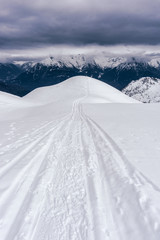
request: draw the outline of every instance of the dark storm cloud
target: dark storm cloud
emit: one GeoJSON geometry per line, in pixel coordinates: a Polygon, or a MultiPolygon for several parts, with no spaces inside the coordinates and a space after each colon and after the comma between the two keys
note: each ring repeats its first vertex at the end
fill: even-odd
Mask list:
{"type": "Polygon", "coordinates": [[[147,0],[136,0],[133,2],[126,0],[115,0],[114,3],[110,0],[98,0],[100,1],[92,0],[62,0],[57,3],[56,1],[46,0],[40,0],[35,3],[30,0],[26,1],[14,0],[12,2],[7,0],[1,0],[0,19],[0,49],[18,49],[47,46],[57,44],[64,44],[81,45],[92,44],[103,45],[126,44],[160,44],[160,24],[159,9],[160,5],[158,0],[154,0],[154,4],[147,0]]]}

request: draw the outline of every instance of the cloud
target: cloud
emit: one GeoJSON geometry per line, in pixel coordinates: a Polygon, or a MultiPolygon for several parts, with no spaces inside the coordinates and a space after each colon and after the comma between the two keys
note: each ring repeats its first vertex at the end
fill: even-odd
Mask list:
{"type": "Polygon", "coordinates": [[[1,0],[0,17],[0,49],[27,49],[47,47],[59,44],[66,45],[74,45],[78,46],[91,45],[95,45],[108,46],[120,44],[128,44],[135,45],[139,44],[148,45],[155,45],[160,43],[160,33],[159,29],[160,25],[160,20],[159,9],[160,5],[159,0],[154,0],[154,2],[147,0],[137,0],[133,1],[123,0],[64,0],[58,1],[48,0],[30,1],[12,0],[12,2],[8,0],[1,0]]]}
{"type": "Polygon", "coordinates": [[[126,57],[129,59],[130,57],[134,57],[137,59],[144,59],[142,60],[155,59],[160,58],[160,45],[123,45],[125,44],[117,45],[102,46],[98,45],[84,45],[86,46],[81,45],[81,46],[59,44],[53,46],[32,48],[13,49],[8,49],[7,51],[4,49],[0,50],[0,62],[13,62],[18,61],[22,62],[29,61],[39,61],[46,58],[53,56],[72,55],[83,54],[89,56],[93,56],[98,55],[103,57],[103,55],[107,56],[108,57],[126,57]]]}

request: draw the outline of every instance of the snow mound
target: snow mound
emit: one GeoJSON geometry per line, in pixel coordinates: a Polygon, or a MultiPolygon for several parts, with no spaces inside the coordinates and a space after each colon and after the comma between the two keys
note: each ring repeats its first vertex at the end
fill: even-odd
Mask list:
{"type": "Polygon", "coordinates": [[[0,105],[4,106],[17,103],[21,100],[20,97],[13,95],[5,92],[1,92],[0,90],[0,105]]]}
{"type": "Polygon", "coordinates": [[[33,91],[24,97],[23,98],[27,100],[37,102],[44,103],[48,103],[63,100],[72,100],[78,98],[82,98],[81,101],[84,102],[88,102],[95,103],[93,102],[108,103],[134,103],[139,102],[127,96],[116,89],[105,83],[100,81],[93,78],[82,76],[78,76],[67,79],[63,82],[62,83],[47,87],[44,87],[38,88],[33,91]]]}
{"type": "Polygon", "coordinates": [[[140,78],[139,80],[133,81],[125,88],[124,88],[122,92],[126,94],[131,97],[132,97],[137,100],[146,103],[153,103],[160,102],[160,79],[147,77],[143,77],[145,78],[140,78]]]}

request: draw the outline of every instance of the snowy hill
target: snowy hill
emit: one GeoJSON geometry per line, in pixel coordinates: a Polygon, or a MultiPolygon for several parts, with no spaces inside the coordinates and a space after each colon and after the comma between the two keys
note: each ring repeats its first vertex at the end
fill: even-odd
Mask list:
{"type": "Polygon", "coordinates": [[[18,103],[21,102],[21,99],[18,97],[14,95],[9,94],[4,92],[0,92],[0,103],[2,107],[6,107],[6,105],[20,104],[18,103]]]}
{"type": "Polygon", "coordinates": [[[146,78],[142,78],[136,81],[132,81],[126,88],[124,88],[122,92],[131,97],[132,97],[137,100],[146,103],[153,103],[160,102],[160,79],[155,78],[145,77],[146,78]]]}
{"type": "MultiPolygon", "coordinates": [[[[4,108],[0,106],[0,160],[0,240],[7,240],[63,240],[108,240],[159,240],[160,232],[160,191],[159,187],[160,183],[159,171],[160,141],[160,109],[158,104],[140,104],[112,87],[95,79],[79,76],[67,80],[62,83],[49,87],[38,88],[22,98],[16,98],[17,103],[4,108]]],[[[5,94],[0,97],[2,104],[7,97],[9,103],[12,96],[5,94]]]]}
{"type": "Polygon", "coordinates": [[[52,102],[56,101],[60,99],[69,99],[74,97],[77,98],[78,96],[83,98],[81,102],[90,102],[111,103],[134,103],[139,102],[129,97],[124,94],[111,86],[100,81],[92,78],[80,76],[76,76],[69,79],[59,84],[47,87],[40,88],[36,89],[24,97],[25,100],[29,99],[30,101],[39,102],[45,103],[52,102]]]}

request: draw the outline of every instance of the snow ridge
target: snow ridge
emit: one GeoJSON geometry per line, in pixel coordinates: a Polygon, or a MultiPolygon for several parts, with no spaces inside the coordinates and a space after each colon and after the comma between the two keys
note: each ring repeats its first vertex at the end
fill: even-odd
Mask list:
{"type": "Polygon", "coordinates": [[[137,64],[139,63],[140,64],[144,67],[150,66],[151,67],[158,68],[160,65],[160,59],[158,58],[154,58],[150,60],[142,58],[137,57],[123,56],[111,57],[104,53],[100,53],[102,54],[94,55],[77,54],[75,55],[63,55],[51,56],[43,59],[43,60],[24,63],[23,61],[15,62],[17,64],[22,65],[23,69],[26,70],[30,67],[34,67],[38,63],[48,67],[51,66],[60,67],[58,68],[67,67],[71,68],[73,67],[78,69],[82,69],[84,67],[89,65],[93,66],[97,66],[101,68],[101,69],[110,68],[116,68],[118,67],[124,69],[137,68],[137,64]]]}
{"type": "Polygon", "coordinates": [[[103,69],[106,68],[114,68],[121,64],[126,62],[128,60],[124,57],[109,57],[103,54],[99,55],[96,55],[92,56],[83,54],[80,54],[76,55],[64,55],[60,56],[48,57],[40,61],[36,62],[30,62],[22,64],[22,66],[26,71],[29,67],[33,67],[38,63],[39,63],[45,66],[53,66],[61,68],[63,67],[67,67],[72,68],[72,67],[76,68],[81,69],[86,66],[90,65],[93,66],[97,66],[103,69]]]}

